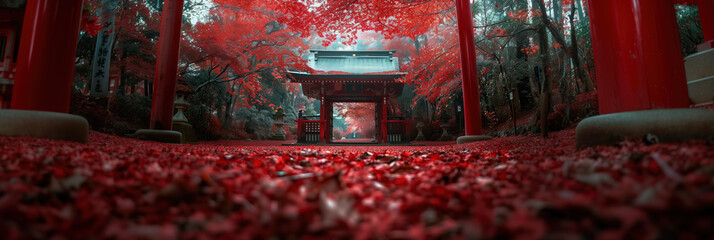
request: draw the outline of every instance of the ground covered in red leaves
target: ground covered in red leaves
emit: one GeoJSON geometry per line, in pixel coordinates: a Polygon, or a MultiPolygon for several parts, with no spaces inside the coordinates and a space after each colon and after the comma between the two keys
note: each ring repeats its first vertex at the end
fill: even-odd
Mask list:
{"type": "Polygon", "coordinates": [[[28,238],[78,239],[97,238],[132,239],[216,238],[231,239],[301,238],[324,239],[352,238],[361,239],[416,239],[449,238],[484,239],[500,238],[595,239],[710,239],[714,237],[714,148],[702,142],[648,145],[628,142],[615,146],[575,151],[574,146],[574,129],[554,133],[549,137],[517,136],[464,145],[413,147],[281,147],[258,144],[251,146],[232,146],[237,142],[223,142],[219,144],[175,145],[146,142],[93,133],[89,144],[19,137],[0,137],[0,235],[5,239],[28,238]]]}

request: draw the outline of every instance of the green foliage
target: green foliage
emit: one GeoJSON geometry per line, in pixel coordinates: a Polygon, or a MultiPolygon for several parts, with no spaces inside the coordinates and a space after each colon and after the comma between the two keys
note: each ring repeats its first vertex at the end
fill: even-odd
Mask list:
{"type": "Polygon", "coordinates": [[[105,131],[111,124],[112,114],[107,111],[105,106],[103,106],[94,101],[90,101],[88,97],[83,95],[77,91],[72,91],[70,109],[69,113],[81,116],[85,118],[88,122],[91,130],[98,131],[105,131]]]}
{"type": "Polygon", "coordinates": [[[294,104],[294,98],[293,94],[299,94],[289,92],[288,87],[285,80],[276,79],[269,71],[260,73],[261,90],[259,95],[264,97],[270,104],[263,104],[255,105],[254,107],[261,110],[275,111],[278,108],[283,108],[286,115],[286,120],[291,122],[297,119],[298,112],[294,104]]]}
{"type": "Polygon", "coordinates": [[[680,37],[682,45],[682,51],[684,56],[690,55],[697,52],[697,45],[703,42],[703,33],[701,25],[699,21],[699,14],[697,6],[689,5],[676,5],[677,12],[676,10],[677,21],[679,28],[680,37]]]}
{"type": "Polygon", "coordinates": [[[148,125],[151,113],[151,98],[138,94],[126,95],[116,94],[110,103],[110,110],[115,116],[129,123],[140,125],[148,125]]]}
{"type": "Polygon", "coordinates": [[[89,81],[91,78],[91,69],[92,61],[95,49],[96,37],[86,34],[82,34],[79,39],[76,56],[77,59],[80,59],[75,66],[75,76],[74,87],[79,90],[83,89],[87,89],[89,81]]]}
{"type": "MultiPolygon", "coordinates": [[[[193,127],[195,132],[198,139],[203,140],[216,140],[221,137],[211,131],[211,120],[210,122],[212,116],[210,108],[204,105],[200,104],[192,104],[186,109],[185,114],[190,123],[193,127]]],[[[195,100],[196,96],[192,96],[190,100],[195,100]]]]}
{"type": "Polygon", "coordinates": [[[273,112],[266,110],[260,110],[256,108],[240,108],[234,115],[236,119],[240,119],[245,120],[245,131],[249,134],[253,135],[257,139],[268,139],[271,135],[270,131],[273,126],[273,112]]]}
{"type": "MultiPolygon", "coordinates": [[[[211,124],[211,119],[216,118],[214,109],[218,109],[223,106],[224,102],[231,97],[228,93],[224,84],[209,84],[190,96],[188,100],[191,105],[187,109],[185,114],[190,123],[194,128],[198,139],[205,140],[215,140],[221,137],[217,133],[212,131],[211,124]]],[[[184,77],[187,81],[189,85],[195,89],[210,80],[213,73],[208,69],[200,69],[200,70],[187,73],[184,77]]]]}

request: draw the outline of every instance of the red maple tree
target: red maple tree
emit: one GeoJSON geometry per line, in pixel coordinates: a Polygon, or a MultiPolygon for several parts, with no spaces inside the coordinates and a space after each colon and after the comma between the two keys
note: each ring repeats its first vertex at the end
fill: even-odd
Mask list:
{"type": "Polygon", "coordinates": [[[198,90],[209,84],[220,83],[226,83],[226,89],[233,97],[232,106],[228,106],[229,110],[258,104],[276,108],[266,97],[260,94],[263,89],[260,80],[267,77],[275,79],[287,86],[288,90],[294,93],[300,90],[298,86],[288,82],[287,70],[310,71],[301,57],[308,48],[295,29],[281,23],[280,14],[270,2],[258,1],[243,1],[217,0],[214,7],[210,10],[211,21],[199,23],[189,31],[190,38],[186,41],[197,51],[191,54],[197,58],[187,64],[187,68],[194,66],[211,69],[215,73],[215,77],[198,86],[198,90]]]}

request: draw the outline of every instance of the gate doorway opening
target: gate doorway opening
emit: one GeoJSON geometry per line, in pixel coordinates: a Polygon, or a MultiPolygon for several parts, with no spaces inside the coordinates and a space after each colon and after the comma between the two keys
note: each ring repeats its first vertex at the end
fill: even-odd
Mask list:
{"type": "Polygon", "coordinates": [[[331,142],[338,143],[377,143],[377,137],[377,106],[377,102],[333,102],[332,109],[333,114],[331,127],[332,131],[331,138],[331,142]]]}
{"type": "Polygon", "coordinates": [[[315,72],[290,72],[292,82],[301,84],[305,95],[320,101],[320,107],[319,120],[303,118],[297,120],[297,144],[337,144],[348,145],[356,143],[365,144],[409,144],[408,132],[411,121],[403,116],[389,116],[388,103],[401,95],[405,84],[396,80],[406,75],[399,68],[398,58],[393,56],[396,51],[344,51],[310,50],[308,64],[315,72]],[[360,110],[351,116],[351,110],[341,111],[341,109],[360,110]]]}

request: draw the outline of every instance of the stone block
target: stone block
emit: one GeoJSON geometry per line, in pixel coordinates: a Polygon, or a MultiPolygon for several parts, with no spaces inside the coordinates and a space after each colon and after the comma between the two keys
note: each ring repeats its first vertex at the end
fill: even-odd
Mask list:
{"type": "Polygon", "coordinates": [[[145,129],[141,129],[134,133],[133,137],[138,139],[158,142],[167,143],[182,144],[182,136],[181,132],[169,130],[163,130],[145,129]]]}
{"type": "Polygon", "coordinates": [[[710,49],[705,51],[699,52],[686,57],[685,60],[685,67],[687,80],[688,82],[714,76],[714,49],[710,49]]]}
{"type": "MultiPolygon", "coordinates": [[[[693,103],[699,105],[704,105],[714,103],[714,76],[709,77],[689,82],[688,83],[688,89],[690,100],[693,103]]],[[[711,66],[714,68],[714,65],[711,66]]]]}
{"type": "Polygon", "coordinates": [[[457,144],[462,144],[480,141],[490,140],[494,138],[493,137],[486,135],[476,135],[472,136],[461,136],[457,138],[457,144]]]}
{"type": "Polygon", "coordinates": [[[86,119],[81,116],[63,113],[39,111],[15,110],[0,110],[0,135],[9,136],[25,136],[63,140],[85,143],[88,141],[89,129],[89,125],[86,119]]]}
{"type": "Polygon", "coordinates": [[[182,135],[182,143],[195,143],[197,142],[197,138],[194,130],[191,124],[185,122],[173,121],[172,128],[172,130],[180,132],[182,135]]]}
{"type": "Polygon", "coordinates": [[[660,142],[679,142],[689,140],[706,140],[714,135],[714,110],[708,109],[659,109],[655,110],[637,111],[608,114],[591,117],[584,120],[579,123],[576,129],[576,145],[578,149],[602,145],[609,145],[619,143],[626,140],[640,140],[647,136],[654,137],[660,142]]]}

